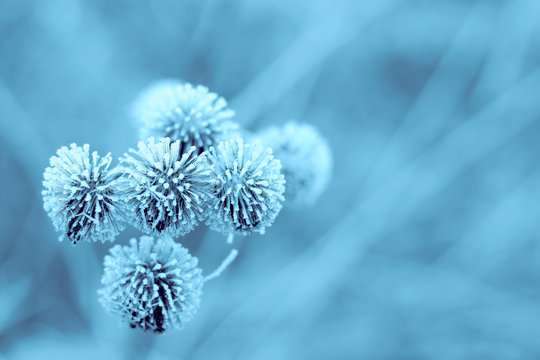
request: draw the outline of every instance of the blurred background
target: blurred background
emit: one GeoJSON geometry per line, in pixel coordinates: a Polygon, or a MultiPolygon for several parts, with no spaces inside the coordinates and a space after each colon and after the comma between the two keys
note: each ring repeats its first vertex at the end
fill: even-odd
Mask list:
{"type": "MultiPolygon", "coordinates": [[[[518,359],[540,359],[540,22],[539,0],[424,0],[296,0],[292,1],[158,0],[154,1],[2,0],[0,7],[0,359],[518,359]],[[111,244],[61,243],[41,205],[41,179],[49,158],[61,146],[76,142],[117,158],[137,142],[138,131],[127,115],[129,105],[143,87],[160,78],[176,78],[206,86],[228,99],[241,124],[252,131],[294,119],[314,124],[326,135],[335,155],[335,167],[331,186],[313,207],[300,210],[284,209],[265,236],[236,237],[239,258],[220,278],[206,284],[199,314],[182,330],[156,335],[122,327],[99,305],[96,294],[102,274],[102,260],[111,244]]],[[[202,227],[179,240],[197,256],[205,273],[213,271],[230,250],[223,237],[202,227]]],[[[129,227],[116,241],[123,244],[140,233],[129,227]]]]}

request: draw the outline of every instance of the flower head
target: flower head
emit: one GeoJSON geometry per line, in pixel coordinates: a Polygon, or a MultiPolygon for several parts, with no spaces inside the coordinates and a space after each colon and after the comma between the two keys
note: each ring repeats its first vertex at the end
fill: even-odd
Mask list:
{"type": "Polygon", "coordinates": [[[45,169],[43,185],[44,189],[42,193],[45,208],[57,231],[63,232],[59,240],[69,239],[74,245],[81,240],[88,241],[113,241],[115,237],[123,228],[122,220],[124,215],[119,206],[123,195],[118,186],[119,174],[110,168],[112,157],[108,154],[102,158],[95,151],[90,154],[89,145],[85,144],[81,147],[74,144],[69,147],[61,147],[57,152],[57,156],[50,157],[50,166],[45,169]]]}
{"type": "Polygon", "coordinates": [[[121,160],[121,165],[125,174],[123,178],[128,196],[127,206],[132,224],[140,230],[148,234],[161,234],[175,237],[189,233],[205,216],[205,200],[210,196],[214,181],[210,176],[211,170],[205,159],[206,154],[196,155],[196,147],[191,147],[185,152],[181,153],[181,143],[177,141],[171,142],[169,138],[161,138],[157,144],[153,138],[149,138],[146,142],[139,142],[137,150],[130,149],[131,155],[126,154],[121,160]]]}
{"type": "Polygon", "coordinates": [[[215,148],[210,149],[208,159],[212,166],[213,176],[218,180],[215,185],[213,196],[210,201],[210,214],[206,223],[213,229],[221,232],[247,234],[254,232],[264,233],[266,227],[271,225],[281,209],[282,205],[285,181],[284,177],[280,171],[281,167],[280,162],[271,155],[271,150],[265,148],[257,143],[244,143],[241,138],[222,142],[215,148]]]}
{"type": "Polygon", "coordinates": [[[142,236],[139,241],[132,239],[129,246],[114,246],[104,260],[104,274],[102,278],[102,287],[99,291],[101,302],[106,310],[118,316],[133,328],[139,328],[156,332],[162,332],[168,329],[180,328],[194,316],[199,307],[203,284],[202,270],[197,267],[199,260],[189,254],[187,250],[168,237],[160,237],[155,240],[151,237],[142,236]]]}
{"type": "Polygon", "coordinates": [[[196,146],[199,153],[228,137],[237,130],[237,124],[231,121],[235,111],[228,108],[226,100],[215,93],[209,91],[207,87],[201,86],[194,86],[188,83],[183,83],[168,80],[152,85],[139,98],[134,107],[134,116],[141,125],[141,138],[145,139],[151,136],[158,138],[167,137],[173,140],[179,140],[187,147],[196,146]]]}
{"type": "Polygon", "coordinates": [[[291,122],[280,128],[271,128],[263,132],[260,136],[262,143],[272,149],[276,158],[282,162],[282,168],[286,181],[286,189],[285,196],[288,203],[297,206],[313,204],[327,187],[331,177],[333,162],[332,155],[329,145],[316,128],[310,125],[291,122]]]}

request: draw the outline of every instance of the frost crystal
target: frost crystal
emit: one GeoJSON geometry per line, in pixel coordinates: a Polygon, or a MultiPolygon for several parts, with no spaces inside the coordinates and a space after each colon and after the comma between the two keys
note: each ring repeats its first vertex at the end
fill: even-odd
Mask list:
{"type": "Polygon", "coordinates": [[[314,203],[326,188],[330,180],[333,164],[332,154],[329,146],[326,141],[316,128],[310,125],[291,122],[280,128],[271,128],[261,134],[260,139],[263,144],[273,149],[275,157],[282,162],[282,170],[286,180],[286,190],[285,195],[287,202],[295,206],[310,205],[314,203]]]}
{"type": "Polygon", "coordinates": [[[173,140],[180,140],[186,147],[197,146],[199,153],[220,141],[229,138],[237,130],[237,125],[230,120],[234,115],[234,111],[228,108],[226,100],[215,93],[209,91],[207,87],[201,86],[194,86],[188,83],[183,84],[169,80],[150,86],[139,98],[134,107],[134,116],[140,124],[142,140],[152,136],[157,138],[168,137],[173,140]]]}
{"type": "Polygon", "coordinates": [[[127,154],[121,160],[122,167],[125,174],[123,178],[128,196],[127,206],[132,224],[140,230],[148,234],[161,234],[175,237],[189,233],[205,216],[205,201],[211,194],[214,181],[210,176],[211,170],[205,159],[206,154],[196,155],[196,147],[191,147],[185,152],[181,153],[181,145],[179,141],[171,142],[169,138],[163,138],[157,143],[151,138],[144,142],[139,142],[138,151],[130,149],[132,156],[127,154]]]}
{"type": "Polygon", "coordinates": [[[121,193],[118,187],[119,174],[115,171],[110,169],[111,159],[110,153],[101,158],[95,151],[90,154],[89,145],[85,144],[81,147],[71,143],[70,148],[62,147],[57,151],[57,156],[50,157],[50,166],[45,169],[43,185],[44,189],[42,193],[45,208],[57,231],[63,232],[59,240],[69,239],[74,245],[81,240],[88,241],[113,241],[115,237],[124,228],[121,222],[123,215],[118,205],[121,203],[121,193]]]}
{"type": "Polygon", "coordinates": [[[187,250],[167,237],[160,237],[155,240],[151,237],[142,236],[139,241],[132,239],[129,246],[114,246],[104,260],[104,274],[101,281],[103,286],[99,291],[100,300],[106,310],[118,316],[133,328],[139,328],[160,333],[168,329],[180,328],[187,322],[193,318],[199,307],[203,284],[202,270],[197,267],[198,262],[197,258],[190,255],[187,250]]]}
{"type": "Polygon", "coordinates": [[[217,180],[214,190],[214,195],[210,202],[210,214],[206,223],[213,229],[225,233],[238,233],[246,235],[252,232],[264,233],[265,228],[271,225],[282,207],[285,179],[280,171],[281,167],[279,160],[274,159],[270,149],[266,149],[258,143],[245,144],[241,138],[234,139],[220,143],[216,148],[210,148],[209,161],[212,166],[214,176],[217,180]]]}

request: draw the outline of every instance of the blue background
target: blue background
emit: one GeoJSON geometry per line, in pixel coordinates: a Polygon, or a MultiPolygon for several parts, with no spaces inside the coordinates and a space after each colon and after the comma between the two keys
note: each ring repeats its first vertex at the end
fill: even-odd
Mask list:
{"type": "MultiPolygon", "coordinates": [[[[536,359],[540,358],[540,164],[540,2],[536,0],[495,1],[313,0],[221,0],[93,1],[71,0],[1,0],[0,9],[0,359],[536,359]],[[241,256],[220,278],[206,284],[199,314],[184,329],[157,336],[122,327],[100,307],[96,294],[102,274],[102,259],[111,244],[61,244],[41,205],[42,172],[58,147],[75,142],[118,157],[137,142],[137,129],[127,115],[130,103],[144,86],[160,78],[175,78],[206,85],[229,100],[240,124],[253,131],[295,119],[316,125],[326,135],[335,155],[334,177],[328,189],[313,207],[301,210],[284,209],[267,235],[235,239],[241,256]]],[[[222,236],[201,227],[181,240],[198,258],[205,273],[214,270],[230,249],[222,236]]],[[[124,244],[139,233],[130,228],[116,240],[124,244]]]]}

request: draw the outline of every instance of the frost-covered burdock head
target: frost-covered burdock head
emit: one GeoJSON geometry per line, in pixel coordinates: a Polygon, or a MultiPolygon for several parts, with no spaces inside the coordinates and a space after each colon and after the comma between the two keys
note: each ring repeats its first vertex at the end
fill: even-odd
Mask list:
{"type": "Polygon", "coordinates": [[[185,152],[181,152],[181,145],[179,141],[171,142],[170,138],[163,138],[156,142],[152,137],[147,140],[138,144],[138,150],[130,149],[128,154],[121,158],[121,168],[124,172],[123,181],[127,193],[126,210],[129,214],[129,219],[134,226],[143,232],[149,234],[161,234],[175,237],[189,233],[205,216],[205,200],[211,195],[214,181],[210,176],[211,170],[205,158],[206,154],[196,155],[196,147],[191,147],[185,152]]]}
{"type": "Polygon", "coordinates": [[[50,166],[45,169],[43,185],[44,189],[42,193],[45,208],[57,231],[63,232],[59,240],[69,239],[74,245],[80,241],[113,241],[115,237],[123,228],[123,214],[119,205],[123,196],[118,186],[119,173],[110,168],[112,158],[110,154],[100,157],[95,151],[90,154],[89,145],[85,144],[81,147],[74,144],[69,147],[61,147],[57,152],[57,156],[50,157],[50,166]]]}
{"type": "Polygon", "coordinates": [[[252,232],[264,233],[266,227],[271,225],[281,209],[284,198],[285,182],[284,177],[280,170],[281,166],[280,162],[272,156],[270,149],[265,148],[258,143],[244,143],[241,138],[221,142],[216,148],[210,148],[208,157],[213,172],[213,176],[218,180],[214,188],[214,194],[209,203],[210,213],[206,223],[213,229],[227,234],[231,233],[248,234],[252,232]]]}
{"type": "Polygon", "coordinates": [[[226,100],[211,91],[206,87],[171,81],[163,82],[151,85],[138,99],[134,107],[133,115],[140,125],[141,138],[145,139],[152,136],[157,138],[168,137],[174,140],[180,140],[186,148],[196,146],[200,152],[230,137],[237,130],[237,124],[231,121],[235,111],[228,108],[226,100]]]}
{"type": "Polygon", "coordinates": [[[198,260],[189,254],[187,250],[167,237],[160,237],[155,240],[151,237],[142,236],[139,241],[132,239],[129,246],[114,246],[104,260],[104,274],[102,278],[102,287],[99,291],[100,300],[106,310],[118,316],[133,328],[139,328],[160,333],[168,329],[180,328],[187,322],[193,318],[199,307],[203,284],[202,272],[198,265],[198,260]]]}
{"type": "Polygon", "coordinates": [[[139,93],[131,105],[130,112],[132,116],[137,117],[141,111],[144,111],[147,106],[157,97],[161,96],[168,91],[178,86],[183,86],[184,82],[182,80],[173,78],[165,78],[154,81],[144,88],[139,93]]]}
{"type": "Polygon", "coordinates": [[[274,156],[281,161],[286,181],[286,190],[285,194],[286,202],[296,206],[309,205],[313,204],[327,187],[331,177],[333,162],[332,155],[329,145],[316,128],[310,125],[291,122],[279,128],[271,128],[261,133],[260,138],[263,144],[273,149],[274,156]]]}

